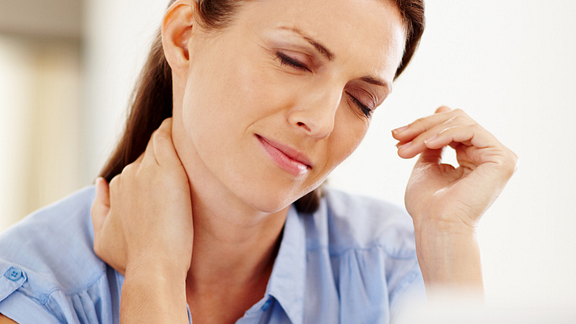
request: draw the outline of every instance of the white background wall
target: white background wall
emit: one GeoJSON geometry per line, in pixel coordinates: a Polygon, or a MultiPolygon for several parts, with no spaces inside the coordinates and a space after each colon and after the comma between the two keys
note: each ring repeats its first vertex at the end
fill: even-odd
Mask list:
{"type": "MultiPolygon", "coordinates": [[[[574,307],[576,302],[576,172],[573,165],[576,160],[576,19],[576,2],[568,0],[534,1],[509,0],[461,1],[435,0],[427,2],[428,26],[420,48],[410,67],[395,85],[393,94],[375,115],[371,130],[358,151],[331,176],[331,184],[349,191],[378,197],[403,205],[403,193],[413,162],[398,159],[390,130],[432,113],[440,104],[463,109],[520,156],[520,168],[499,199],[483,218],[479,231],[482,249],[487,294],[490,302],[549,307],[574,307]]],[[[84,184],[93,179],[111,149],[121,127],[132,84],[145,57],[152,35],[159,25],[165,1],[139,0],[85,0],[86,85],[83,132],[84,184]]]]}

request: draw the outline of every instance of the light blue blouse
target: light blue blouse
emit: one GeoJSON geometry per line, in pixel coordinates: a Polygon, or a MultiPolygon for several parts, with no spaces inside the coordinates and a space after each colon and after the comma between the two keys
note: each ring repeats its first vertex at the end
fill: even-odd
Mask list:
{"type": "MultiPolygon", "coordinates": [[[[288,213],[281,244],[264,298],[250,308],[237,323],[293,323],[388,323],[397,315],[400,305],[409,303],[407,291],[424,293],[424,284],[415,253],[414,236],[411,219],[402,209],[377,200],[349,195],[335,190],[328,190],[318,211],[312,215],[299,214],[293,206],[288,213]]],[[[89,211],[96,191],[91,186],[34,213],[0,235],[0,312],[19,323],[118,323],[122,276],[98,258],[93,251],[93,230],[89,211]]]]}

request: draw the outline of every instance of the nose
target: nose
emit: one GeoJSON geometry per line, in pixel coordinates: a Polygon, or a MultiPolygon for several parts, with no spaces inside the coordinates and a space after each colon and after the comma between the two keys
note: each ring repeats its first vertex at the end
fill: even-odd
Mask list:
{"type": "Polygon", "coordinates": [[[342,96],[342,90],[334,90],[318,89],[317,91],[311,92],[305,96],[289,111],[288,118],[288,122],[293,126],[304,132],[308,135],[317,139],[322,139],[328,137],[334,129],[336,115],[342,96]]]}

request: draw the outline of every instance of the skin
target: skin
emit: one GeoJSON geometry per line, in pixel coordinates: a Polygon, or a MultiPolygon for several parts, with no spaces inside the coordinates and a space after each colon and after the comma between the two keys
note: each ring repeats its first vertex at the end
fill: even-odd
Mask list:
{"type": "MultiPolygon", "coordinates": [[[[174,273],[182,284],[195,322],[233,322],[262,297],[273,265],[279,236],[291,203],[322,183],[331,171],[355,150],[367,131],[370,121],[354,100],[361,100],[372,108],[382,102],[391,89],[360,80],[369,77],[390,84],[401,58],[404,44],[404,31],[398,11],[390,5],[370,0],[351,11],[348,1],[310,3],[303,0],[298,3],[274,1],[248,3],[239,11],[232,27],[217,33],[203,30],[195,20],[195,3],[180,0],[169,9],[163,24],[163,44],[167,60],[172,67],[174,83],[174,119],[170,128],[171,135],[158,135],[171,138],[187,177],[174,176],[175,181],[189,180],[189,194],[182,190],[178,202],[190,196],[193,218],[193,253],[186,249],[159,248],[157,254],[171,250],[170,260],[187,260],[179,266],[168,260],[169,269],[157,270],[163,273],[174,273]],[[311,166],[303,175],[295,176],[278,167],[265,153],[256,135],[287,145],[307,156],[311,166]],[[303,37],[302,32],[336,53],[331,61],[303,37]],[[306,68],[285,64],[278,55],[280,51],[306,68]],[[326,21],[314,19],[328,7],[334,11],[326,21]],[[357,23],[360,17],[364,22],[358,30],[351,30],[348,25],[357,23]],[[229,311],[225,314],[219,311],[224,303],[229,311]],[[340,30],[334,30],[330,25],[339,25],[340,30]],[[382,54],[381,48],[391,49],[382,54]]],[[[153,186],[130,179],[137,177],[142,167],[137,162],[111,183],[110,193],[122,201],[130,195],[145,197],[132,205],[114,205],[114,197],[103,227],[117,230],[132,227],[105,223],[122,222],[116,215],[124,215],[173,191],[165,187],[153,186]],[[148,192],[150,187],[161,188],[155,193],[148,192]],[[121,197],[117,192],[129,193],[121,197]],[[124,183],[138,183],[133,186],[124,183]]],[[[107,246],[98,246],[95,251],[112,265],[126,265],[127,280],[123,292],[123,314],[128,313],[128,287],[142,276],[139,264],[158,263],[152,251],[164,244],[147,245],[150,235],[166,235],[157,231],[150,233],[144,230],[140,236],[147,239],[127,238],[110,247],[127,245],[128,255],[117,263],[106,256],[107,246]]],[[[105,237],[96,242],[113,242],[115,236],[126,236],[127,229],[118,234],[103,230],[105,237]]],[[[187,242],[185,234],[192,231],[184,231],[181,236],[171,233],[171,237],[187,242]]],[[[183,209],[183,219],[189,221],[192,216],[183,209]]],[[[171,209],[168,218],[172,223],[176,210],[171,209]]],[[[153,171],[160,179],[171,175],[153,171]]],[[[164,209],[150,206],[144,211],[164,209]]],[[[179,229],[189,228],[189,224],[182,224],[179,229]]],[[[122,255],[122,251],[115,251],[114,255],[122,255]]]]}
{"type": "MultiPolygon", "coordinates": [[[[238,20],[243,22],[216,36],[200,32],[194,20],[195,4],[179,0],[168,12],[163,24],[164,50],[173,69],[175,121],[167,120],[154,135],[144,155],[111,182],[109,189],[101,178],[96,183],[97,195],[93,208],[96,254],[127,276],[123,290],[121,315],[123,322],[186,323],[186,301],[190,304],[194,323],[233,323],[263,295],[276,252],[277,239],[289,204],[316,186],[357,147],[370,123],[345,96],[348,88],[365,103],[383,101],[388,92],[357,81],[368,74],[390,82],[399,59],[398,38],[403,38],[398,12],[388,4],[372,0],[355,2],[353,6],[346,0],[317,0],[289,2],[270,0],[240,11],[238,20]],[[337,57],[333,62],[323,62],[319,54],[312,54],[319,64],[305,73],[274,62],[265,35],[268,27],[296,27],[322,41],[337,57]],[[305,152],[315,164],[303,177],[291,177],[267,159],[254,143],[254,133],[260,133],[305,152]],[[216,306],[223,301],[230,312],[218,315],[216,306]],[[213,74],[215,61],[228,78],[213,74]],[[197,118],[207,119],[205,128],[197,118]],[[219,287],[218,279],[227,283],[219,287]]],[[[444,288],[482,291],[480,256],[475,231],[479,219],[496,198],[517,167],[517,156],[462,111],[441,106],[434,114],[392,131],[401,158],[411,158],[420,155],[408,184],[405,197],[406,207],[414,221],[418,257],[429,296],[444,288]],[[456,150],[459,167],[441,164],[441,149],[449,146],[456,150]]],[[[307,50],[293,48],[289,40],[290,54],[311,54],[307,50]]],[[[10,321],[0,317],[0,323],[10,321]]]]}

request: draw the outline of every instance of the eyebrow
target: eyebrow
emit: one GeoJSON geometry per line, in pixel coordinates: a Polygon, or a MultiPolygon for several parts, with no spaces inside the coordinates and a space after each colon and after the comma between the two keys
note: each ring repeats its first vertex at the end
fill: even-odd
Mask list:
{"type": "Polygon", "coordinates": [[[391,84],[387,82],[378,78],[367,76],[366,77],[362,77],[361,80],[365,82],[379,86],[385,87],[389,93],[392,89],[391,84]]]}
{"type": "Polygon", "coordinates": [[[311,37],[307,35],[301,30],[297,28],[293,27],[281,27],[281,29],[289,30],[298,34],[308,42],[323,56],[329,61],[333,61],[335,59],[335,55],[323,45],[311,37]]]}
{"type": "MultiPolygon", "coordinates": [[[[335,59],[335,55],[323,45],[306,34],[305,32],[298,28],[294,27],[279,27],[282,29],[294,32],[298,34],[313,46],[314,46],[317,51],[329,61],[333,61],[335,59]]],[[[390,93],[392,89],[391,84],[379,78],[369,76],[361,77],[361,80],[368,83],[386,88],[387,92],[390,93]]]]}

